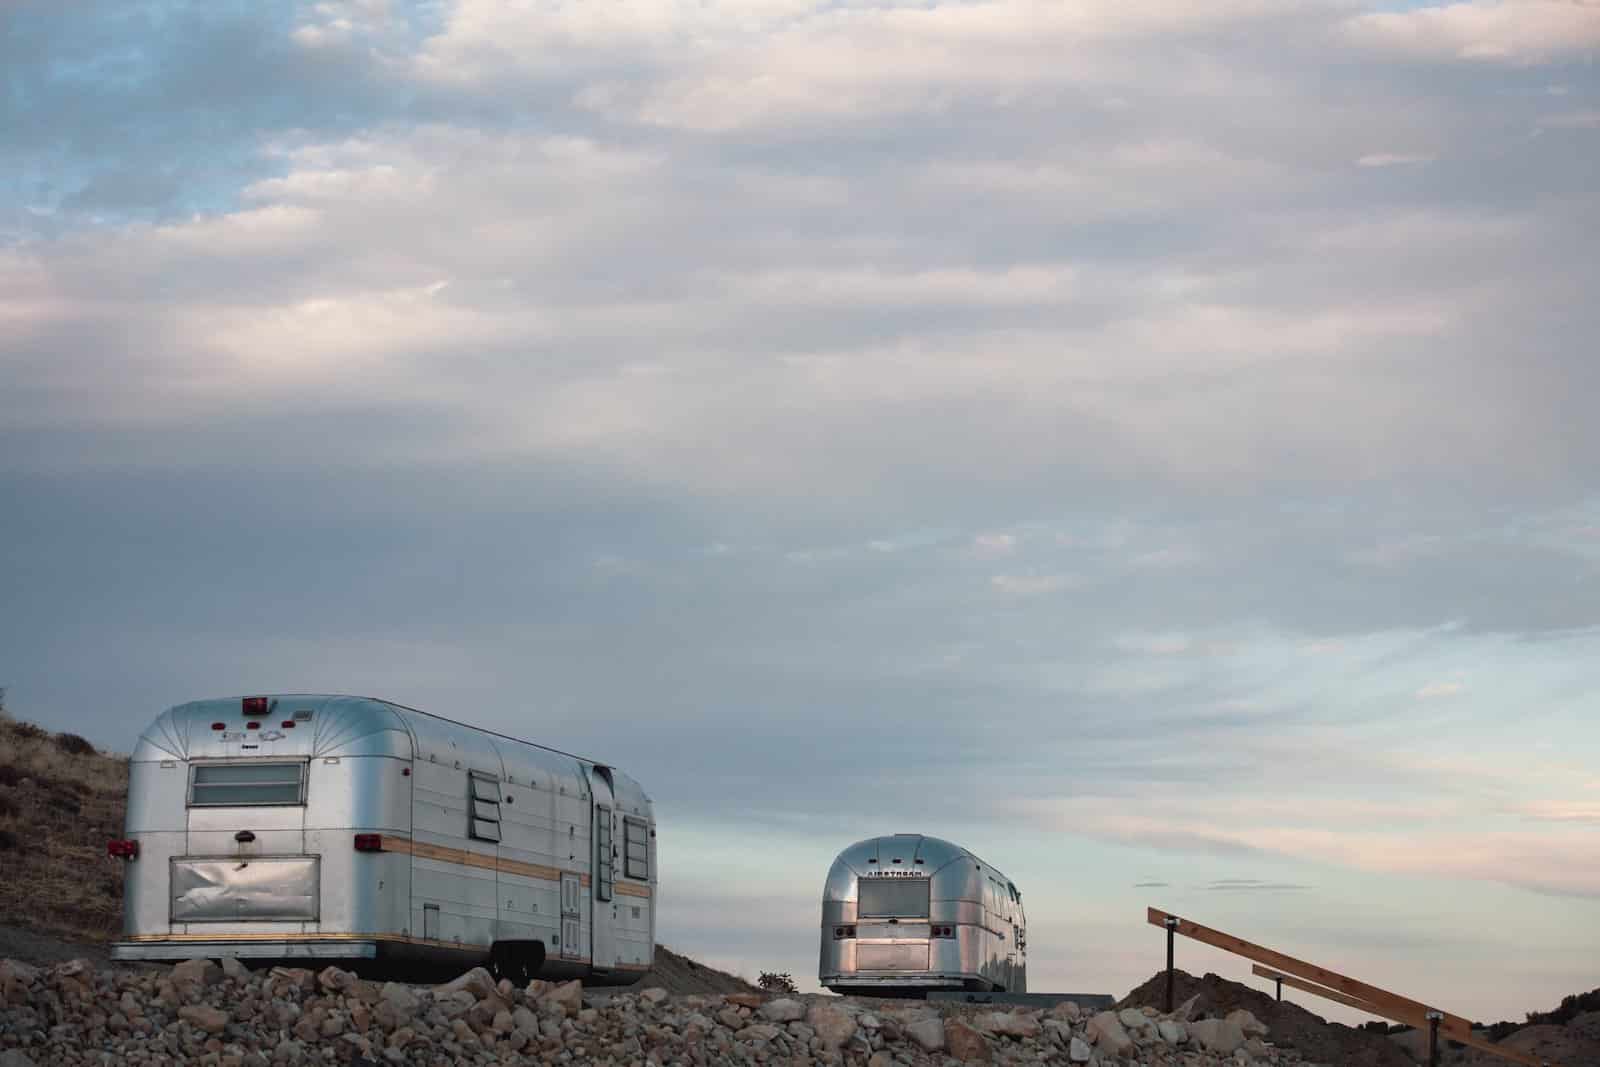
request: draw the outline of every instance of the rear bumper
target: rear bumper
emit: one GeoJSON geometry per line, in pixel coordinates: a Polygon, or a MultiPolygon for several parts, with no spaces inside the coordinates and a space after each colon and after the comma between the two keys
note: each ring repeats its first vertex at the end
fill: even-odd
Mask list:
{"type": "Polygon", "coordinates": [[[960,977],[934,974],[905,974],[892,976],[826,975],[821,977],[820,984],[831,989],[927,989],[938,988],[959,990],[965,987],[966,980],[960,977]]]}
{"type": "Polygon", "coordinates": [[[114,942],[110,949],[110,958],[122,961],[166,961],[229,956],[256,959],[376,959],[379,954],[378,940],[315,939],[271,940],[217,938],[208,940],[147,940],[114,942]]]}

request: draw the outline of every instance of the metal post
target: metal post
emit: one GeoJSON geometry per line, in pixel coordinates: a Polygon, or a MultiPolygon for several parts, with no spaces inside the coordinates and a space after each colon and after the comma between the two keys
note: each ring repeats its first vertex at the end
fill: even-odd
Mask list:
{"type": "Polygon", "coordinates": [[[1443,1016],[1442,1012],[1435,1010],[1430,1010],[1425,1013],[1425,1017],[1429,1024],[1429,1047],[1428,1060],[1430,1067],[1438,1067],[1438,1033],[1440,1022],[1443,1016]]]}
{"type": "Polygon", "coordinates": [[[1282,1001],[1283,978],[1281,976],[1276,979],[1276,1000],[1280,1002],[1282,1001]]]}
{"type": "Polygon", "coordinates": [[[1165,1004],[1165,1012],[1170,1014],[1174,1009],[1174,949],[1175,935],[1179,919],[1174,916],[1169,916],[1164,920],[1167,933],[1167,958],[1165,1004]]]}

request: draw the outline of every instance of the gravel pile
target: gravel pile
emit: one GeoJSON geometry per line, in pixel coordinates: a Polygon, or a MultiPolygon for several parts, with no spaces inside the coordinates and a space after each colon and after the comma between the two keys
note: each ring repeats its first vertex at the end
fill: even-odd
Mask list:
{"type": "Polygon", "coordinates": [[[0,959],[0,1066],[193,1062],[208,1067],[261,1067],[298,1063],[449,1064],[776,1065],[858,1064],[867,1067],[966,1063],[1023,1064],[1182,1064],[1197,1067],[1298,1063],[1300,1054],[1271,1045],[1265,1026],[1244,1010],[1225,1018],[1189,1019],[1192,1004],[1170,1015],[1132,1008],[1089,1016],[1066,1002],[1048,1011],[811,996],[774,998],[752,993],[672,995],[661,989],[622,992],[586,1004],[582,984],[535,981],[519,989],[479,968],[434,988],[368,981],[338,968],[250,970],[231,960],[192,960],[170,968],[140,971],[101,969],[83,959],[44,968],[0,959]]]}

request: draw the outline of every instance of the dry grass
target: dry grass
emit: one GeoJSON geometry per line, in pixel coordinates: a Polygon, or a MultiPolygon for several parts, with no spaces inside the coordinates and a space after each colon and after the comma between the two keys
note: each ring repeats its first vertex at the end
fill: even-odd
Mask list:
{"type": "Polygon", "coordinates": [[[32,724],[0,716],[0,914],[17,925],[74,938],[100,940],[114,936],[120,929],[123,863],[106,856],[106,841],[122,835],[128,774],[126,758],[98,752],[74,734],[53,734],[32,724]]]}

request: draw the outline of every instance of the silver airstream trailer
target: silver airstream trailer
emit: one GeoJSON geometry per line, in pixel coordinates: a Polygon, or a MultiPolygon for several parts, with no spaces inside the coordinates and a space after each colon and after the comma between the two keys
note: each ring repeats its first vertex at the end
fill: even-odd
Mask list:
{"type": "Polygon", "coordinates": [[[940,990],[1026,993],[1026,930],[1021,895],[1007,877],[959,845],[920,834],[899,834],[862,840],[842,851],[830,868],[823,893],[819,983],[837,993],[917,996],[940,990]]]}
{"type": "Polygon", "coordinates": [[[537,975],[619,984],[635,981],[653,962],[657,876],[652,803],[635,781],[615,768],[377,699],[342,696],[276,695],[193,702],[167,710],[144,732],[131,758],[125,838],[110,843],[110,853],[125,860],[125,935],[111,950],[117,960],[172,960],[199,956],[467,965],[481,962],[518,981],[537,975]]]}

